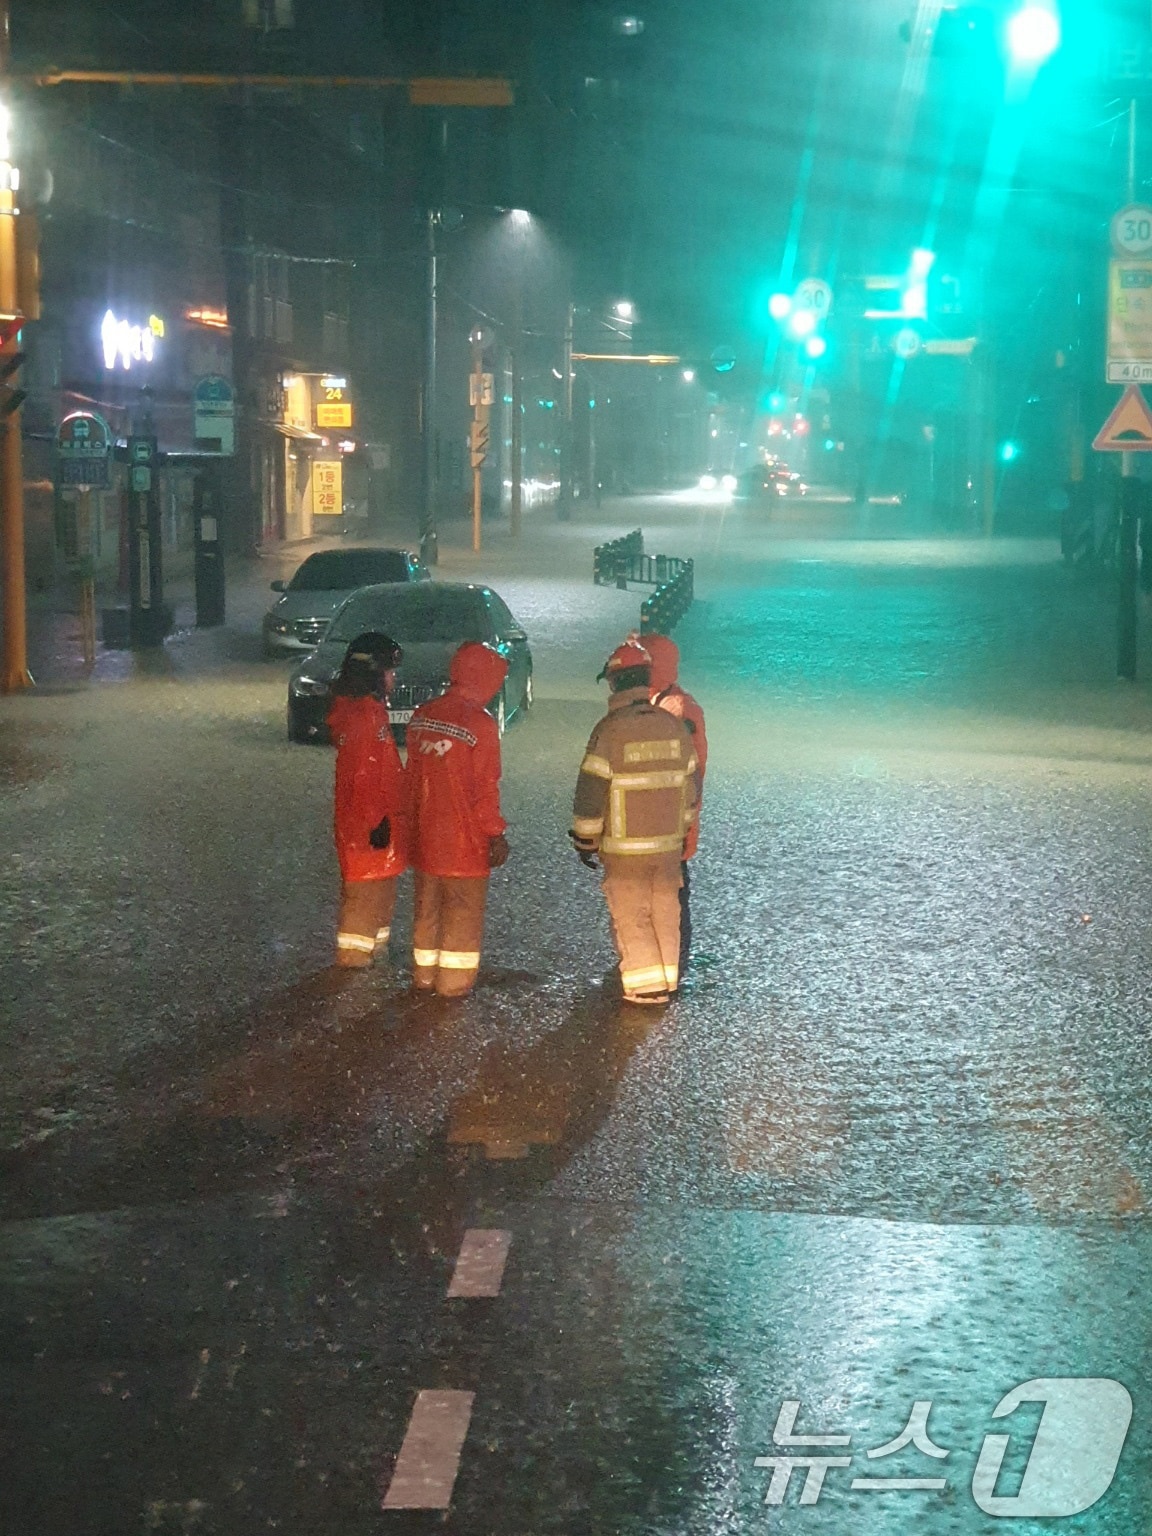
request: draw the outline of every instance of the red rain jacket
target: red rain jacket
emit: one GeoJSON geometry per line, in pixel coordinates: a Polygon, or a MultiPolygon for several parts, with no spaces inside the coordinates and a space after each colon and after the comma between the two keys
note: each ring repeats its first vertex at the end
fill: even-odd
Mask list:
{"type": "Polygon", "coordinates": [[[400,875],[408,866],[407,798],[404,769],[390,728],[387,707],[378,698],[336,696],[328,715],[328,727],[338,749],[335,774],[334,827],[337,852],[343,879],[348,883],[384,879],[400,875]],[[387,849],[378,850],[369,845],[369,834],[386,815],[391,822],[391,841],[387,849]]]}
{"type": "Polygon", "coordinates": [[[497,724],[484,707],[500,690],[507,672],[507,662],[498,652],[480,643],[470,641],[457,651],[450,666],[450,686],[443,695],[418,707],[408,726],[408,764],[413,824],[413,865],[420,873],[443,877],[477,877],[489,875],[489,839],[506,831],[499,804],[500,748],[497,724]]]}
{"type": "MultiPolygon", "coordinates": [[[[704,713],[698,702],[676,682],[679,662],[679,649],[669,637],[648,634],[640,641],[652,658],[649,688],[651,702],[683,721],[690,731],[698,763],[697,784],[697,808],[699,812],[707,761],[707,742],[704,713]]],[[[686,839],[684,859],[691,859],[697,851],[699,834],[699,814],[686,839]]]]}

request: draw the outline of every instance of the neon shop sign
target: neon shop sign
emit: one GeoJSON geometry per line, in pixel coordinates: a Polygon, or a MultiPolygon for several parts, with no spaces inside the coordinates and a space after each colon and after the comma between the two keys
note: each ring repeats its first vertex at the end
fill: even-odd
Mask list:
{"type": "Polygon", "coordinates": [[[154,361],[157,341],[165,336],[164,321],[156,315],[150,315],[146,324],[138,326],[118,316],[109,308],[103,319],[100,332],[105,368],[109,370],[119,367],[129,371],[133,365],[149,364],[154,361]]]}

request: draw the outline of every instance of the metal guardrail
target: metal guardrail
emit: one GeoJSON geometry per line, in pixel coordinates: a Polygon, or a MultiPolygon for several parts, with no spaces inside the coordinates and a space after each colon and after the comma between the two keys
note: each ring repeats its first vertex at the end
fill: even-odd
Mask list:
{"type": "Polygon", "coordinates": [[[675,560],[679,569],[671,579],[660,585],[652,595],[641,604],[641,635],[654,634],[670,634],[675,625],[690,608],[694,597],[694,565],[692,560],[675,560]]]}
{"type": "Polygon", "coordinates": [[[593,552],[593,580],[596,585],[615,585],[621,589],[626,589],[630,570],[634,561],[643,558],[643,534],[641,529],[637,529],[617,539],[596,547],[593,552]]]}
{"type": "Polygon", "coordinates": [[[694,594],[694,569],[692,561],[672,556],[645,554],[643,546],[643,531],[637,530],[595,548],[593,552],[593,579],[595,584],[612,585],[626,591],[630,583],[654,587],[655,591],[641,605],[641,633],[668,633],[691,606],[694,594]]]}

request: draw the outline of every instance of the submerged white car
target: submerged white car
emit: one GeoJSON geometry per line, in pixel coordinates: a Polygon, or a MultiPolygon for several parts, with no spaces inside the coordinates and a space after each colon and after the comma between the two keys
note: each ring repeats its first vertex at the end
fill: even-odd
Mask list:
{"type": "Polygon", "coordinates": [[[263,619],[264,648],[268,656],[307,653],[320,642],[334,614],[351,594],[362,587],[390,583],[430,580],[430,573],[416,554],[402,549],[360,547],[320,551],[308,557],[288,582],[274,581],[271,590],[284,594],[263,619]]]}

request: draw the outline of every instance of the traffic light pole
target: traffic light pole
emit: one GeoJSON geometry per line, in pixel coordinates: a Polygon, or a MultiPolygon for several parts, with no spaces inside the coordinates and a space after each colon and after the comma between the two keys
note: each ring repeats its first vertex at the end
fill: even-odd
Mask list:
{"type": "MultiPolygon", "coordinates": [[[[2,567],[3,655],[0,690],[6,693],[21,691],[32,683],[27,667],[24,503],[20,404],[4,414],[0,447],[0,563],[2,567]]],[[[3,145],[4,155],[0,168],[0,314],[14,317],[18,312],[19,296],[15,198],[8,144],[3,145]]],[[[0,0],[0,111],[9,111],[10,45],[10,0],[0,0]]],[[[0,367],[19,350],[16,331],[0,347],[0,367]]]]}

